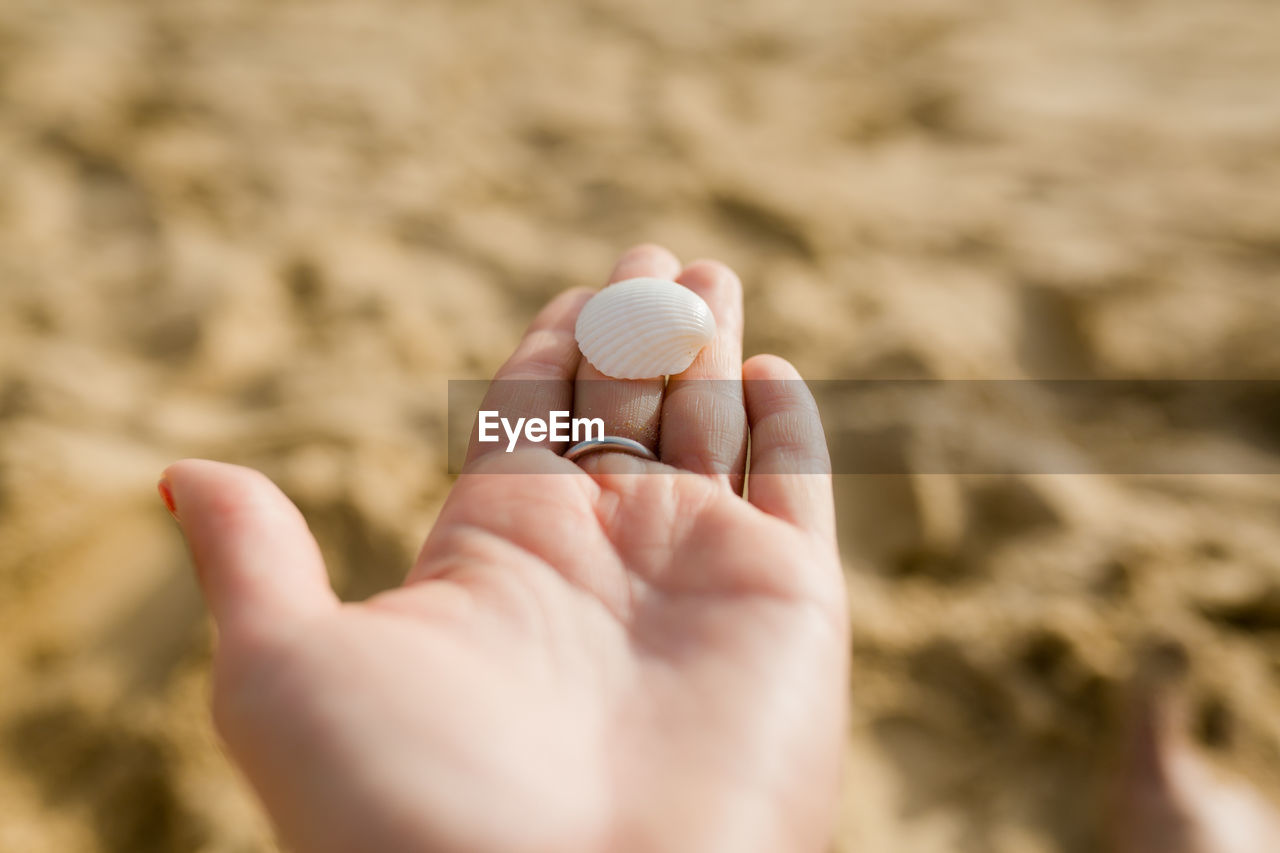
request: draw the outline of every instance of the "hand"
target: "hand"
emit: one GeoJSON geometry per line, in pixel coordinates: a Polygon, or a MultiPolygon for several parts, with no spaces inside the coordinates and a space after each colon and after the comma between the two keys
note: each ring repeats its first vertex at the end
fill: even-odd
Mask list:
{"type": "Polygon", "coordinates": [[[604,381],[578,354],[572,325],[589,292],[569,291],[544,308],[497,378],[537,380],[537,400],[496,382],[484,406],[510,417],[561,408],[604,418],[607,433],[632,435],[660,452],[662,464],[611,452],[593,454],[575,465],[545,446],[516,449],[476,444],[404,586],[361,603],[340,604],[329,587],[320,554],[298,510],[268,481],[253,470],[189,460],[169,468],[164,483],[180,517],[219,636],[214,678],[214,717],[220,733],[263,801],[285,843],[295,851],[570,853],[574,851],[815,852],[825,848],[834,810],[844,732],[848,632],[825,442],[811,396],[799,380],[794,368],[773,356],[741,361],[741,288],[735,275],[720,263],[700,262],[683,270],[666,250],[644,245],[622,256],[612,280],[642,275],[675,278],[701,294],[716,314],[720,333],[685,373],[669,381],[604,381]],[[740,496],[750,426],[749,500],[740,496]]]}

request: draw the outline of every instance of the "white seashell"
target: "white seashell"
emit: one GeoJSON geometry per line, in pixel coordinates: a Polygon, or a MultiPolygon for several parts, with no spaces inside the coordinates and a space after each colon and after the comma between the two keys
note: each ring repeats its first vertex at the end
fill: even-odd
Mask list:
{"type": "Polygon", "coordinates": [[[649,378],[677,374],[688,368],[701,349],[712,340],[716,332],[715,318],[706,302],[690,289],[676,282],[653,278],[635,278],[609,285],[593,296],[583,307],[576,323],[575,336],[582,353],[590,363],[607,376],[623,379],[649,378]]]}

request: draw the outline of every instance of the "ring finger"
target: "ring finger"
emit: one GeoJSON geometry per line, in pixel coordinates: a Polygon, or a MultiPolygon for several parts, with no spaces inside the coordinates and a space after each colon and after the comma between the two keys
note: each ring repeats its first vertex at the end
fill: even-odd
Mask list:
{"type": "Polygon", "coordinates": [[[746,462],[748,428],[742,388],[743,288],[736,274],[725,265],[714,261],[697,261],[686,268],[677,280],[706,300],[716,319],[717,335],[683,373],[670,377],[662,414],[661,437],[661,460],[668,465],[706,475],[725,483],[736,492],[741,493],[746,462]]]}

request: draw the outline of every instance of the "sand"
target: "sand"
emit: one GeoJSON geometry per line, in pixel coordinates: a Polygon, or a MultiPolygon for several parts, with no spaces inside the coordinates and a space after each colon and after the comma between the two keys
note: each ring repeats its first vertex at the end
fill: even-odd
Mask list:
{"type": "MultiPolygon", "coordinates": [[[[0,852],[272,851],[269,828],[217,746],[206,713],[211,638],[178,535],[153,493],[158,471],[175,457],[207,456],[261,466],[300,504],[317,532],[342,595],[358,598],[399,581],[449,486],[445,460],[446,380],[488,376],[540,304],[567,285],[598,285],[619,249],[644,239],[735,264],[746,284],[749,352],[778,351],[812,378],[1275,378],[1280,375],[1280,76],[1280,8],[1266,0],[963,2],[957,0],[764,2],[526,2],[7,0],[0,4],[0,627],[0,852]]],[[[1280,798],[1280,477],[1100,475],[843,477],[837,485],[855,625],[849,784],[836,850],[875,853],[1097,851],[1119,699],[1142,643],[1167,638],[1189,650],[1196,738],[1217,766],[1280,798]]]]}

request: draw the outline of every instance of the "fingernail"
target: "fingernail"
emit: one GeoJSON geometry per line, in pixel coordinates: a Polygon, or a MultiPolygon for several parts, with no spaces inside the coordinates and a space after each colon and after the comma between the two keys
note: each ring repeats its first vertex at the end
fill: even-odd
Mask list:
{"type": "Polygon", "coordinates": [[[168,511],[175,520],[180,522],[171,488],[167,479],[162,478],[157,485],[159,493],[168,511]]]}

